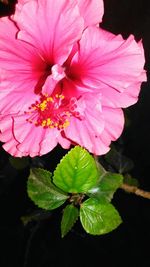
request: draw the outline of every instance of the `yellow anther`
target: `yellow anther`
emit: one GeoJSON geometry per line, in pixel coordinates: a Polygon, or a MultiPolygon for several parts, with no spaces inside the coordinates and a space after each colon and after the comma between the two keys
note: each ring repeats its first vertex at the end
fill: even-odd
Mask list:
{"type": "Polygon", "coordinates": [[[47,126],[51,125],[52,122],[50,118],[48,118],[47,121],[47,126]]]}
{"type": "Polygon", "coordinates": [[[54,102],[53,98],[52,97],[48,97],[47,100],[49,102],[54,102]]]}
{"type": "Polygon", "coordinates": [[[63,128],[65,128],[69,126],[70,123],[67,119],[63,125],[63,128]]]}
{"type": "Polygon", "coordinates": [[[45,100],[40,104],[37,106],[42,110],[40,111],[44,111],[46,109],[47,105],[47,101],[45,100]]]}
{"type": "Polygon", "coordinates": [[[64,95],[59,95],[60,100],[61,99],[64,99],[65,98],[64,95]]]}
{"type": "Polygon", "coordinates": [[[41,125],[44,127],[45,126],[46,126],[47,121],[45,120],[43,120],[41,125]]]}
{"type": "Polygon", "coordinates": [[[64,99],[65,98],[64,95],[62,95],[56,94],[55,97],[60,99],[64,99]]]}

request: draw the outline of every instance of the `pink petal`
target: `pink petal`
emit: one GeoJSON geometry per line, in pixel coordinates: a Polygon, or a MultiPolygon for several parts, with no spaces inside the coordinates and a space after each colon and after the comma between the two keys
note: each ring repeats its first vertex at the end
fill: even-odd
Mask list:
{"type": "MultiPolygon", "coordinates": [[[[83,34],[82,38],[80,42],[80,50],[74,57],[72,61],[71,74],[75,76],[77,80],[81,80],[85,87],[90,87],[94,89],[94,90],[104,88],[110,87],[120,92],[122,92],[128,87],[137,81],[142,74],[145,61],[143,49],[142,45],[135,42],[135,41],[132,35],[127,40],[123,40],[121,36],[116,36],[108,32],[98,28],[94,27],[88,27],[83,34]]],[[[145,80],[146,76],[142,78],[145,80]]]]}
{"type": "MultiPolygon", "coordinates": [[[[104,11],[104,7],[103,0],[77,0],[77,1],[82,18],[83,16],[84,21],[84,25],[85,27],[99,24],[102,20],[103,15],[104,11]]],[[[18,12],[20,12],[24,4],[30,1],[31,0],[19,0],[17,4],[15,9],[15,13],[18,12]]]]}
{"type": "Polygon", "coordinates": [[[120,136],[123,130],[124,124],[124,117],[123,113],[121,109],[117,109],[107,108],[103,107],[103,113],[105,124],[104,129],[100,136],[93,136],[92,141],[93,145],[93,149],[90,152],[96,155],[101,155],[105,154],[110,150],[110,146],[111,142],[117,140],[120,136]]]}
{"type": "Polygon", "coordinates": [[[113,88],[109,87],[106,89],[107,88],[102,88],[101,91],[103,96],[102,97],[102,104],[105,106],[113,107],[120,108],[118,107],[126,108],[134,104],[138,101],[138,97],[140,92],[141,86],[141,82],[139,82],[132,84],[133,85],[125,89],[125,91],[121,93],[114,90],[113,88]]]}
{"type": "Polygon", "coordinates": [[[92,137],[91,133],[89,133],[87,128],[83,121],[81,121],[73,117],[72,119],[71,117],[69,128],[68,126],[65,130],[66,137],[75,143],[79,144],[79,145],[84,147],[88,149],[90,152],[92,149],[92,137]]]}
{"type": "Polygon", "coordinates": [[[18,150],[24,154],[22,155],[28,155],[32,157],[39,155],[40,147],[40,143],[42,139],[43,132],[43,128],[39,128],[37,132],[37,130],[34,124],[30,124],[26,122],[25,118],[23,116],[19,116],[21,117],[14,118],[14,128],[13,130],[15,138],[18,140],[19,144],[17,147],[18,150]]]}
{"type": "Polygon", "coordinates": [[[120,136],[122,133],[124,126],[124,115],[122,109],[118,108],[103,107],[103,113],[105,124],[104,130],[101,135],[101,139],[107,143],[108,141],[108,144],[110,140],[113,141],[117,140],[120,136]]]}
{"type": "Polygon", "coordinates": [[[81,14],[81,15],[84,19],[85,29],[88,26],[96,25],[102,21],[102,19],[104,11],[104,7],[103,0],[77,0],[78,2],[79,7],[81,14]]]}
{"type": "Polygon", "coordinates": [[[67,1],[69,0],[46,0],[32,1],[32,0],[24,4],[20,12],[18,12],[14,17],[20,29],[18,34],[18,38],[27,42],[28,42],[40,50],[43,56],[44,57],[53,63],[57,62],[61,65],[66,59],[71,50],[73,45],[81,36],[83,29],[83,20],[79,13],[78,6],[74,0],[67,1]]]}
{"type": "Polygon", "coordinates": [[[107,153],[110,149],[109,144],[110,146],[111,140],[109,140],[109,143],[107,138],[107,143],[105,139],[100,136],[101,137],[97,137],[93,136],[92,141],[93,146],[91,151],[89,151],[95,155],[103,155],[107,153]]]}
{"type": "Polygon", "coordinates": [[[33,79],[39,77],[39,73],[41,70],[42,72],[45,67],[45,63],[39,54],[38,54],[36,49],[35,49],[30,45],[21,41],[16,39],[16,35],[18,31],[18,29],[13,22],[6,17],[0,19],[0,68],[14,72],[17,74],[17,79],[19,74],[24,74],[26,78],[26,80],[29,79],[33,79]]]}
{"type": "Polygon", "coordinates": [[[9,115],[5,116],[0,116],[0,141],[3,142],[7,142],[10,138],[11,140],[12,135],[13,121],[12,117],[9,115]]]}
{"type": "Polygon", "coordinates": [[[109,149],[101,139],[96,137],[94,133],[90,131],[87,123],[76,119],[77,118],[73,118],[72,117],[71,122],[69,127],[65,129],[66,137],[70,139],[72,142],[76,143],[85,148],[90,152],[96,154],[101,155],[106,153],[109,149]],[[96,146],[100,144],[100,148],[96,146]]]}
{"type": "Polygon", "coordinates": [[[36,127],[33,123],[29,123],[25,120],[28,118],[28,115],[21,115],[23,116],[18,116],[14,118],[14,126],[13,130],[15,138],[19,143],[17,147],[17,149],[25,155],[28,155],[32,157],[39,155],[40,156],[43,154],[47,153],[53,149],[57,144],[57,142],[55,134],[54,135],[55,129],[45,129],[42,127],[36,127]]]}
{"type": "Polygon", "coordinates": [[[14,138],[12,130],[13,126],[13,121],[12,117],[8,115],[9,116],[0,116],[0,140],[1,142],[5,142],[5,144],[3,144],[3,148],[10,154],[13,156],[20,157],[24,156],[23,155],[20,151],[17,150],[18,141],[14,138]]]}
{"type": "MultiPolygon", "coordinates": [[[[39,95],[36,95],[29,91],[28,93],[27,89],[28,91],[28,85],[24,84],[21,88],[22,88],[22,92],[13,90],[15,91],[7,92],[5,89],[3,92],[1,85],[0,87],[2,91],[0,91],[0,104],[1,102],[0,109],[0,113],[3,114],[10,114],[17,113],[24,114],[25,111],[29,111],[29,107],[37,100],[39,99],[39,95]],[[26,94],[23,92],[27,92],[26,94]]],[[[9,83],[8,84],[9,86],[9,83]]]]}
{"type": "Polygon", "coordinates": [[[65,149],[68,149],[70,146],[70,141],[65,138],[62,137],[59,131],[55,128],[53,129],[47,129],[45,132],[44,138],[42,140],[40,144],[40,155],[43,155],[49,152],[55,147],[56,147],[58,143],[65,149]]]}
{"type": "MultiPolygon", "coordinates": [[[[94,150],[93,143],[93,139],[97,138],[97,136],[100,136],[104,129],[105,122],[103,118],[103,116],[101,104],[101,96],[97,94],[88,94],[88,93],[84,95],[78,101],[78,105],[80,108],[80,105],[85,107],[84,112],[81,119],[80,118],[71,117],[70,121],[70,125],[66,128],[64,130],[66,137],[76,143],[86,148],[91,152],[95,151],[94,150]]],[[[106,147],[104,143],[103,142],[103,146],[102,150],[106,152],[106,147]]]]}
{"type": "MultiPolygon", "coordinates": [[[[78,102],[78,106],[84,107],[84,112],[83,117],[85,118],[88,129],[95,135],[100,135],[104,128],[104,121],[102,109],[101,102],[101,94],[96,94],[86,93],[88,94],[84,94],[78,102]]],[[[78,110],[80,113],[79,107],[78,110]]]]}
{"type": "Polygon", "coordinates": [[[12,136],[12,139],[8,140],[3,146],[4,150],[6,151],[10,154],[15,157],[20,157],[27,156],[27,154],[23,153],[17,149],[17,146],[18,144],[14,138],[12,136]]]}
{"type": "MultiPolygon", "coordinates": [[[[95,155],[100,155],[104,154],[108,152],[110,148],[109,147],[111,143],[111,141],[115,141],[121,134],[123,129],[124,123],[124,118],[123,113],[121,109],[105,107],[102,107],[103,123],[100,119],[99,121],[100,116],[97,117],[97,130],[99,126],[102,130],[98,132],[95,128],[90,126],[93,126],[89,117],[88,119],[88,111],[85,118],[85,119],[82,120],[72,117],[70,121],[70,126],[68,126],[65,130],[66,137],[79,145],[84,147],[90,151],[92,153],[97,154],[95,155]]],[[[93,115],[95,111],[93,108],[93,115]]],[[[91,104],[92,102],[92,97],[91,99],[91,104]]]]}
{"type": "Polygon", "coordinates": [[[56,128],[52,129],[45,129],[41,127],[37,127],[33,124],[28,123],[26,120],[28,118],[28,114],[19,116],[14,114],[15,115],[9,116],[11,115],[5,116],[0,116],[0,141],[5,143],[3,146],[4,149],[13,156],[18,157],[29,156],[33,157],[38,155],[39,156],[43,155],[49,152],[59,143],[64,149],[68,149],[70,146],[71,142],[61,135],[60,132],[56,128]]]}
{"type": "Polygon", "coordinates": [[[37,96],[34,93],[37,83],[43,73],[46,64],[41,57],[33,47],[28,44],[16,39],[16,34],[18,30],[13,22],[7,18],[2,18],[0,21],[0,100],[1,104],[0,108],[0,112],[6,114],[7,112],[12,113],[17,112],[17,113],[29,106],[32,101],[36,99],[37,96]]]}
{"type": "Polygon", "coordinates": [[[69,140],[65,137],[62,136],[64,135],[60,134],[57,138],[58,142],[61,146],[61,147],[65,149],[69,149],[71,144],[70,140],[69,140]]]}

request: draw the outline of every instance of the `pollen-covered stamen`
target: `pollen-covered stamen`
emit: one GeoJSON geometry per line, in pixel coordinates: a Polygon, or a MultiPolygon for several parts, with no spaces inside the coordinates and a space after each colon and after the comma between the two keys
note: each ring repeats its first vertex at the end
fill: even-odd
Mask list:
{"type": "Polygon", "coordinates": [[[78,110],[76,109],[78,108],[77,104],[77,100],[74,96],[70,99],[66,99],[63,94],[56,94],[51,96],[45,95],[41,95],[41,96],[40,100],[31,105],[30,110],[31,111],[27,113],[30,114],[30,118],[26,121],[33,123],[37,126],[41,126],[45,128],[56,128],[62,130],[67,127],[69,126],[70,122],[69,120],[71,116],[74,116],[80,118],[80,114],[78,110]]]}

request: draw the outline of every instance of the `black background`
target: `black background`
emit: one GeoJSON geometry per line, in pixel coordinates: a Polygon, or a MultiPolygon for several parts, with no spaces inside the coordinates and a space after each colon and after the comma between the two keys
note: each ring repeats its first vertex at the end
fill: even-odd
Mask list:
{"type": "MultiPolygon", "coordinates": [[[[122,216],[123,222],[116,230],[106,235],[98,237],[94,237],[87,234],[81,228],[78,222],[71,232],[62,240],[60,236],[60,211],[55,211],[50,218],[36,223],[29,223],[25,228],[19,218],[35,207],[28,198],[26,191],[26,183],[29,170],[18,171],[11,167],[8,161],[8,155],[1,148],[0,155],[0,242],[0,266],[30,267],[55,267],[62,266],[66,267],[83,266],[115,266],[150,267],[149,245],[150,235],[150,201],[124,192],[119,189],[116,193],[113,202],[116,207],[122,216]]],[[[146,60],[145,69],[147,70],[148,82],[143,84],[140,96],[138,103],[128,109],[128,113],[131,123],[124,131],[121,138],[124,149],[124,154],[132,159],[134,163],[134,167],[131,174],[139,180],[141,188],[150,191],[150,174],[149,176],[150,160],[149,154],[150,148],[150,85],[149,81],[150,61],[150,1],[146,0],[105,0],[105,13],[103,18],[102,27],[116,34],[121,33],[126,38],[130,33],[134,34],[137,40],[143,38],[146,60]]],[[[64,151],[58,147],[51,153],[40,158],[45,167],[51,169],[61,157],[64,151]]],[[[2,16],[13,13],[14,7],[14,1],[9,7],[0,3],[0,15],[2,16]]]]}

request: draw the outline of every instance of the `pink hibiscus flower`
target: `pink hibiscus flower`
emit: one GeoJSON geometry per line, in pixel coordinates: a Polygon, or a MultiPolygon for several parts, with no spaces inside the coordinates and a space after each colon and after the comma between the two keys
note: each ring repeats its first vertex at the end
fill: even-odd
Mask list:
{"type": "Polygon", "coordinates": [[[132,36],[125,40],[120,36],[116,36],[97,27],[103,16],[103,2],[99,0],[81,0],[75,1],[61,0],[20,0],[11,19],[3,17],[0,21],[0,112],[0,139],[4,143],[3,148],[14,156],[20,157],[29,155],[32,157],[45,154],[52,150],[58,143],[64,148],[68,149],[72,143],[76,143],[86,148],[94,154],[101,155],[108,151],[110,143],[118,138],[123,130],[124,122],[124,116],[121,108],[134,104],[137,100],[141,84],[146,78],[144,67],[144,55],[141,42],[137,44],[132,36]]]}

